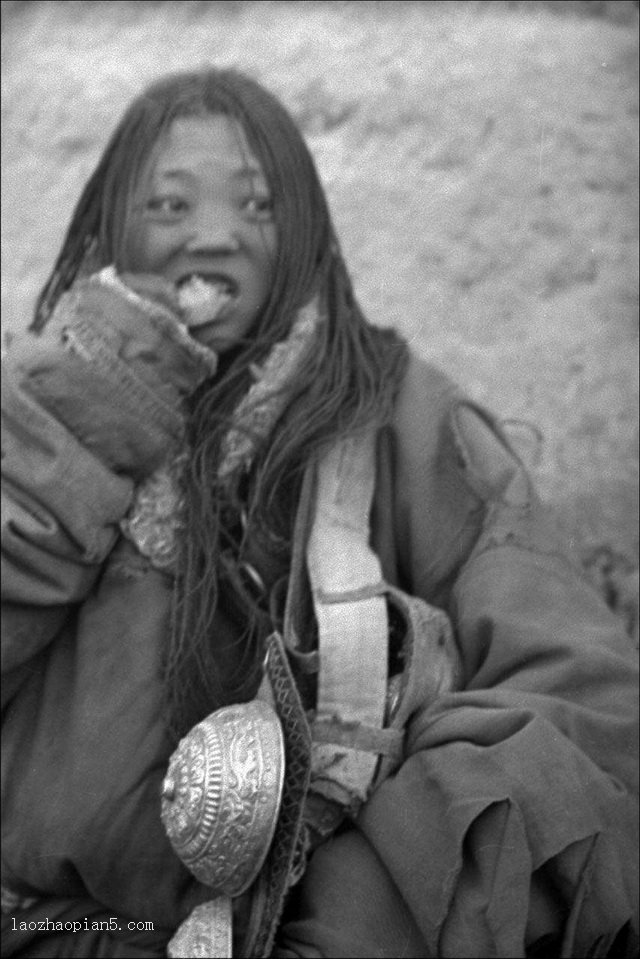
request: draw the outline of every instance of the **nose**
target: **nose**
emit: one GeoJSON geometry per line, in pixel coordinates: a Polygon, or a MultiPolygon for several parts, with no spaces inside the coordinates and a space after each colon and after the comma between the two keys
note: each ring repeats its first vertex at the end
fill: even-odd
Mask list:
{"type": "Polygon", "coordinates": [[[191,226],[190,236],[185,244],[186,250],[190,253],[210,253],[225,254],[239,252],[241,245],[239,230],[239,225],[232,211],[226,211],[218,207],[214,209],[203,209],[194,220],[191,226]]]}

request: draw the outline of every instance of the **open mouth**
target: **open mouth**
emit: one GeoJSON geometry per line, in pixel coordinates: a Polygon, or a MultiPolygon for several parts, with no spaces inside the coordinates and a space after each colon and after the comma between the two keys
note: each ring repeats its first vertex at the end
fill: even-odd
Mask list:
{"type": "Polygon", "coordinates": [[[229,277],[218,274],[210,274],[190,273],[178,282],[178,294],[179,302],[187,327],[196,327],[211,322],[216,319],[222,310],[238,293],[237,283],[229,277]]]}

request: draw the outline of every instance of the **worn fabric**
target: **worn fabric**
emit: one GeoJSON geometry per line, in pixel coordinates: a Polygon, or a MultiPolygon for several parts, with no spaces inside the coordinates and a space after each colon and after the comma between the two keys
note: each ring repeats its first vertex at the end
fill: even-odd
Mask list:
{"type": "MultiPolygon", "coordinates": [[[[318,848],[292,899],[277,937],[276,955],[524,956],[547,942],[549,955],[607,955],[633,955],[637,945],[637,654],[620,626],[566,554],[566,546],[485,412],[476,408],[439,372],[414,356],[398,399],[394,422],[378,436],[372,540],[388,582],[445,610],[451,617],[464,671],[462,688],[414,711],[408,723],[402,767],[378,787],[353,824],[318,848]]],[[[162,660],[168,632],[172,581],[119,532],[134,497],[134,482],[73,433],[74,416],[64,423],[30,381],[45,359],[63,381],[68,356],[38,341],[11,361],[3,376],[3,881],[18,895],[37,899],[19,912],[25,918],[74,903],[84,912],[154,922],[154,941],[132,942],[130,954],[160,954],[176,927],[207,894],[176,859],[159,822],[160,786],[171,749],[162,721],[162,660]]],[[[101,354],[100,378],[105,387],[88,393],[86,380],[67,379],[65,410],[88,403],[97,422],[109,403],[110,441],[133,422],[137,398],[118,361],[101,354]]],[[[5,919],[5,955],[74,955],[69,936],[18,937],[5,919]]],[[[107,934],[90,947],[98,955],[124,955],[107,934]]],[[[215,627],[222,634],[236,628],[220,609],[215,627]]]]}
{"type": "MultiPolygon", "coordinates": [[[[394,498],[393,528],[407,532],[396,546],[396,583],[428,598],[438,596],[454,622],[464,673],[461,691],[446,694],[413,715],[408,727],[405,762],[397,773],[382,784],[362,810],[356,828],[377,855],[365,873],[344,863],[350,852],[340,837],[322,851],[324,871],[309,872],[302,896],[302,909],[282,928],[281,955],[332,955],[343,932],[344,956],[395,954],[369,913],[382,873],[408,906],[422,940],[416,947],[414,929],[407,956],[520,956],[545,942],[543,955],[635,955],[637,948],[637,659],[631,643],[572,562],[553,521],[536,498],[525,475],[498,447],[493,452],[489,419],[464,403],[440,421],[439,458],[416,462],[424,453],[424,427],[405,391],[398,407],[405,449],[394,448],[388,479],[390,489],[410,457],[402,488],[409,491],[407,499],[394,498]],[[430,493],[440,485],[443,503],[457,495],[455,519],[474,545],[455,556],[427,548],[446,538],[447,515],[440,526],[426,500],[427,515],[414,513],[426,463],[431,469],[430,493]],[[480,525],[471,497],[464,500],[461,482],[485,504],[480,525]],[[469,438],[459,419],[469,423],[469,408],[480,420],[476,436],[469,438]],[[331,927],[326,926],[326,897],[334,902],[331,927]],[[334,873],[342,884],[340,894],[328,892],[334,873]],[[370,887],[355,877],[372,878],[370,887]],[[354,943],[353,922],[360,931],[354,943]]],[[[408,373],[417,395],[421,392],[419,365],[408,373]]],[[[395,921],[396,946],[409,925],[398,916],[395,921]]],[[[441,381],[440,403],[452,400],[446,384],[441,381]]]]}

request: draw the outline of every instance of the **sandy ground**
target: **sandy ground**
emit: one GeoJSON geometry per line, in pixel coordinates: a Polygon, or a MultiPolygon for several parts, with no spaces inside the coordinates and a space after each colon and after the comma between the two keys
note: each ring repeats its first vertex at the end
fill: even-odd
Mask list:
{"type": "Polygon", "coordinates": [[[536,3],[262,3],[3,3],[2,319],[6,337],[27,323],[36,292],[48,273],[77,195],[123,108],[144,83],[165,71],[208,63],[236,65],[256,76],[283,99],[303,128],[323,178],[361,302],[373,322],[398,325],[415,346],[506,419],[544,497],[553,505],[588,570],[618,607],[633,604],[637,588],[638,510],[638,187],[637,3],[555,5],[574,10],[562,16],[536,3]],[[576,17],[575,8],[608,8],[609,17],[576,17]]]}

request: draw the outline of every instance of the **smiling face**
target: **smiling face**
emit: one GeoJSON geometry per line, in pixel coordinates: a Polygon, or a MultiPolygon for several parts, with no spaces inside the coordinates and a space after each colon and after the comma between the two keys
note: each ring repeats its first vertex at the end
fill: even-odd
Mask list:
{"type": "Polygon", "coordinates": [[[154,153],[135,195],[132,235],[127,267],[132,272],[158,274],[179,288],[195,275],[212,284],[229,297],[216,318],[191,328],[193,337],[220,353],[228,350],[248,335],[267,300],[271,288],[277,245],[270,190],[259,162],[251,150],[239,122],[223,115],[176,119],[154,153]]]}

